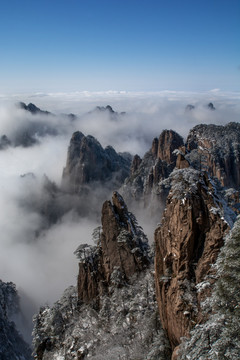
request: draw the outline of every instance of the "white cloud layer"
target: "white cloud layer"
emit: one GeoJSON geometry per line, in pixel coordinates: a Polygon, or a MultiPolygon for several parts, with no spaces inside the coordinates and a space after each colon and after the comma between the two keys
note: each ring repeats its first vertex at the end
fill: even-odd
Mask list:
{"type": "MultiPolygon", "coordinates": [[[[42,232],[36,241],[36,231],[41,227],[42,217],[40,213],[22,205],[22,199],[36,198],[36,193],[41,198],[42,180],[44,174],[59,185],[61,181],[62,170],[65,165],[68,145],[73,131],[80,130],[86,135],[90,134],[96,137],[103,146],[111,145],[119,152],[127,151],[142,156],[150,148],[153,137],[158,137],[163,129],[173,129],[185,137],[191,128],[200,123],[225,124],[232,121],[239,121],[240,107],[240,93],[222,93],[218,88],[206,93],[199,94],[174,92],[148,93],[107,92],[103,93],[82,92],[67,94],[45,94],[0,96],[0,136],[5,134],[10,138],[14,138],[19,132],[27,130],[29,126],[37,132],[39,128],[46,126],[55,131],[55,135],[48,133],[45,137],[37,136],[39,143],[30,147],[11,147],[0,151],[0,226],[1,230],[0,247],[0,278],[5,281],[14,281],[38,306],[47,302],[51,303],[57,299],[66,286],[76,283],[77,265],[73,252],[80,243],[91,242],[91,234],[94,227],[98,225],[97,220],[77,217],[71,212],[64,217],[61,222],[42,232]],[[32,102],[42,109],[50,111],[58,116],[33,115],[14,106],[17,101],[32,102]],[[97,106],[105,106],[110,104],[115,111],[127,113],[113,120],[107,112],[89,112],[97,106]],[[79,117],[73,122],[60,114],[74,113],[79,117]],[[34,173],[37,179],[22,178],[21,174],[34,173]],[[211,101],[217,110],[211,112],[206,105],[211,101]],[[191,111],[184,110],[187,104],[195,105],[195,109],[191,111]]],[[[149,234],[152,229],[146,229],[149,234]]]]}

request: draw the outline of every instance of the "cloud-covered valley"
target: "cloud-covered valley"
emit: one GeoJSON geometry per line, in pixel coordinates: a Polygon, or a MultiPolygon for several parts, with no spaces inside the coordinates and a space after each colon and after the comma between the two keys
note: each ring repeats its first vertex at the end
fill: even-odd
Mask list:
{"type": "MultiPolygon", "coordinates": [[[[46,182],[50,181],[51,186],[60,187],[63,169],[66,163],[68,145],[73,132],[78,130],[85,134],[95,136],[104,148],[109,144],[118,152],[128,152],[132,155],[138,153],[141,157],[150,147],[154,137],[158,137],[163,129],[173,129],[185,138],[192,127],[200,123],[224,124],[239,120],[240,106],[240,95],[236,93],[225,94],[217,90],[201,94],[166,92],[149,94],[117,92],[100,93],[48,94],[0,96],[0,137],[6,135],[10,142],[0,150],[0,165],[1,169],[0,182],[0,227],[1,231],[0,246],[0,278],[4,281],[13,281],[21,290],[37,307],[45,303],[51,303],[56,300],[67,286],[76,282],[77,262],[73,253],[80,243],[92,243],[91,235],[93,230],[101,221],[94,208],[91,216],[80,215],[73,209],[74,198],[61,195],[54,199],[56,206],[63,209],[52,223],[47,223],[46,217],[53,202],[51,190],[46,191],[46,182]],[[39,108],[51,112],[51,114],[38,113],[34,114],[16,105],[19,101],[36,104],[39,108]],[[105,109],[96,109],[97,106],[104,107],[109,104],[115,113],[105,109]],[[190,103],[195,108],[187,112],[185,107],[190,103]],[[212,102],[216,110],[210,110],[207,105],[212,102]],[[24,144],[26,137],[34,140],[24,144]],[[67,114],[76,114],[74,118],[67,114]]],[[[103,190],[100,188],[89,194],[91,206],[97,206],[97,193],[103,190]]],[[[149,235],[153,234],[154,228],[144,228],[149,235]]]]}

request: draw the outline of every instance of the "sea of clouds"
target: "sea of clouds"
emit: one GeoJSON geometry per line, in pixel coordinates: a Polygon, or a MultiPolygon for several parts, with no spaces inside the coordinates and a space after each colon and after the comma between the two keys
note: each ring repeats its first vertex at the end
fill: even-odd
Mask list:
{"type": "MultiPolygon", "coordinates": [[[[0,137],[5,134],[13,142],[30,129],[37,143],[25,148],[19,144],[0,150],[0,227],[1,231],[0,242],[0,279],[14,282],[25,300],[24,304],[32,304],[29,317],[40,305],[56,301],[67,286],[76,284],[77,262],[73,252],[82,243],[92,243],[91,235],[94,228],[99,225],[100,217],[79,217],[74,211],[70,211],[63,216],[60,221],[49,227],[43,226],[44,217],[37,205],[42,200],[45,175],[59,187],[61,183],[62,172],[66,162],[68,145],[73,132],[77,130],[97,138],[103,147],[110,145],[118,152],[128,152],[142,156],[151,146],[153,138],[159,136],[163,129],[173,129],[185,138],[191,128],[200,123],[221,125],[239,120],[240,108],[240,93],[224,93],[217,89],[204,93],[164,92],[154,93],[102,92],[88,92],[44,94],[22,94],[8,95],[0,94],[0,137]],[[20,101],[33,103],[41,109],[49,111],[55,115],[33,114],[15,105],[20,101]],[[95,107],[110,105],[117,113],[126,112],[113,118],[108,111],[94,111],[95,107]],[[216,110],[212,111],[206,106],[210,102],[214,103],[216,110]],[[186,111],[187,104],[195,105],[194,111],[186,111]],[[64,114],[74,113],[77,117],[73,120],[64,114]]],[[[151,238],[155,229],[141,224],[151,238]]]]}

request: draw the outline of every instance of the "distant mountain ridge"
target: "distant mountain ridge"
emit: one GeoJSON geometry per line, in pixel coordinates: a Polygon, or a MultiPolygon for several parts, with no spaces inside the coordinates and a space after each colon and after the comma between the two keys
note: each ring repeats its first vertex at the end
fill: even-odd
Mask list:
{"type": "Polygon", "coordinates": [[[32,114],[40,114],[49,115],[53,115],[52,113],[44,110],[42,110],[32,103],[29,103],[27,106],[24,102],[20,102],[17,104],[19,107],[20,108],[30,112],[32,114]]]}

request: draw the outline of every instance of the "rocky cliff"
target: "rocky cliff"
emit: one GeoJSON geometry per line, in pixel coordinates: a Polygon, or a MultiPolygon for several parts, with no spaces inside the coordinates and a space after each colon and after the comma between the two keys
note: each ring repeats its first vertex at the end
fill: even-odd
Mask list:
{"type": "Polygon", "coordinates": [[[78,288],[78,297],[80,302],[93,302],[95,303],[99,301],[99,296],[109,292],[109,288],[114,282],[118,281],[119,286],[125,283],[136,273],[143,271],[151,263],[150,250],[147,239],[141,228],[137,223],[136,219],[133,214],[129,212],[123,199],[119,193],[113,192],[112,202],[108,201],[104,202],[102,209],[102,229],[99,238],[98,246],[93,248],[82,245],[77,249],[76,253],[81,261],[79,265],[78,288]]]}
{"type": "MultiPolygon", "coordinates": [[[[239,124],[231,123],[225,126],[199,125],[191,130],[185,144],[180,136],[171,130],[164,130],[159,138],[154,138],[151,148],[142,159],[137,154],[133,159],[131,167],[125,158],[118,154],[111,148],[103,149],[96,139],[78,132],[74,133],[69,147],[67,164],[63,174],[63,187],[75,196],[94,190],[94,185],[111,184],[120,184],[130,169],[130,175],[125,181],[122,191],[128,200],[144,201],[145,209],[155,201],[165,206],[161,223],[155,231],[155,290],[153,283],[153,275],[150,252],[146,237],[120,195],[115,191],[111,200],[104,202],[102,209],[102,226],[96,229],[96,246],[80,245],[76,252],[80,261],[77,288],[69,288],[64,295],[52,308],[44,307],[35,318],[34,346],[38,360],[63,359],[128,359],[155,360],[168,359],[172,350],[172,359],[177,359],[177,350],[183,336],[187,336],[195,325],[206,321],[205,316],[202,312],[200,304],[211,292],[216,277],[214,266],[224,238],[235,219],[235,214],[229,207],[236,211],[239,198],[237,190],[239,186],[239,124]],[[171,345],[171,352],[155,315],[155,291],[156,295],[161,322],[171,345]]],[[[156,212],[160,219],[161,212],[156,212]]]]}
{"type": "Polygon", "coordinates": [[[146,153],[142,159],[137,155],[133,158],[130,175],[125,181],[121,191],[129,203],[132,199],[138,201],[142,199],[145,207],[157,200],[165,202],[165,198],[160,197],[157,189],[160,182],[168,177],[175,167],[180,168],[185,168],[190,166],[198,170],[207,172],[212,177],[216,177],[222,186],[238,190],[240,183],[240,123],[230,123],[224,126],[210,125],[197,125],[190,131],[185,144],[180,136],[172,130],[165,130],[161,133],[160,137],[153,140],[151,149],[146,153]]]}
{"type": "Polygon", "coordinates": [[[80,194],[86,192],[90,185],[95,186],[100,186],[104,185],[110,188],[118,188],[123,183],[124,179],[128,176],[130,168],[130,162],[127,158],[120,155],[110,146],[103,149],[100,143],[93,136],[84,136],[81,132],[77,131],[72,136],[68,151],[66,167],[64,169],[62,182],[63,188],[73,193],[80,194]]]}
{"type": "Polygon", "coordinates": [[[195,168],[208,172],[210,176],[216,176],[223,186],[230,187],[238,189],[240,185],[240,123],[230,123],[224,126],[210,125],[197,125],[190,131],[186,143],[186,148],[187,152],[186,157],[195,168]]]}
{"type": "Polygon", "coordinates": [[[162,180],[168,177],[176,165],[177,155],[173,152],[184,145],[182,137],[172,130],[165,130],[160,134],[159,138],[154,138],[153,140],[151,149],[146,153],[142,159],[137,155],[134,157],[131,168],[131,174],[126,180],[121,190],[124,196],[129,202],[132,199],[138,201],[142,199],[147,207],[150,201],[151,201],[149,197],[154,191],[156,185],[162,180]]]}
{"type": "Polygon", "coordinates": [[[52,308],[44,307],[35,318],[34,337],[34,347],[37,360],[49,360],[55,358],[67,360],[76,360],[88,358],[94,360],[140,359],[151,360],[166,360],[170,358],[170,350],[168,342],[160,325],[157,312],[154,284],[153,264],[151,262],[150,249],[145,235],[133,215],[128,210],[123,198],[115,191],[111,202],[107,201],[103,204],[102,213],[102,229],[98,228],[99,233],[96,247],[82,245],[75,251],[80,261],[77,290],[73,287],[66,290],[63,296],[52,308]]]}
{"type": "Polygon", "coordinates": [[[31,351],[29,347],[23,339],[17,330],[15,324],[13,320],[20,311],[19,306],[19,298],[16,289],[15,285],[12,283],[5,283],[0,280],[0,359],[3,360],[28,360],[32,359],[31,355],[31,351]]]}
{"type": "Polygon", "coordinates": [[[34,115],[37,114],[49,115],[53,115],[53,114],[47,111],[43,110],[42,110],[35,105],[36,104],[30,103],[27,105],[23,102],[19,102],[18,105],[18,107],[27,111],[34,115]]]}
{"type": "Polygon", "coordinates": [[[212,266],[215,262],[220,249],[223,244],[223,238],[229,229],[228,223],[232,223],[235,216],[226,206],[225,201],[219,197],[213,184],[207,176],[191,168],[174,170],[169,179],[171,186],[161,224],[155,231],[155,242],[156,246],[155,265],[156,292],[160,316],[162,324],[167,333],[173,349],[180,343],[181,337],[187,336],[190,330],[197,322],[201,320],[200,301],[209,294],[214,280],[214,271],[212,266]]]}

